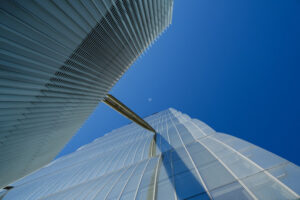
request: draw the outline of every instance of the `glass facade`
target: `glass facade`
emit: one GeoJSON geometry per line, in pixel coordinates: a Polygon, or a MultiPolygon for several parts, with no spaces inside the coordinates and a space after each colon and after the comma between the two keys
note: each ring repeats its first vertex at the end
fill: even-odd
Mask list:
{"type": "Polygon", "coordinates": [[[266,200],[299,199],[300,187],[300,168],[286,160],[245,141],[229,135],[216,132],[204,123],[171,108],[144,118],[157,132],[155,156],[151,156],[151,145],[153,138],[153,133],[146,130],[133,123],[113,131],[95,140],[91,143],[83,146],[73,153],[56,160],[32,174],[14,183],[14,188],[4,194],[3,200],[41,199],[45,200],[56,199],[112,200],[119,199],[127,200],[138,199],[151,199],[172,200],[181,199],[196,200],[200,199],[233,200],[242,200],[259,199],[266,200]]]}
{"type": "Polygon", "coordinates": [[[0,189],[17,180],[51,162],[82,125],[115,84],[132,64],[162,33],[171,23],[172,16],[173,0],[41,0],[1,0],[0,5],[0,38],[1,42],[0,63],[0,189]]]}

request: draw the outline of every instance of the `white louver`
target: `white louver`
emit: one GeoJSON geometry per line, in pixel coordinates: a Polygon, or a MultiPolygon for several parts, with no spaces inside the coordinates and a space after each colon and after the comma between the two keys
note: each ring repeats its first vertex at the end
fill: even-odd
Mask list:
{"type": "Polygon", "coordinates": [[[47,1],[21,0],[17,1],[9,0],[0,2],[0,36],[1,44],[0,67],[0,189],[13,181],[26,175],[50,162],[76,132],[99,103],[128,68],[171,23],[173,0],[101,0],[47,1]]]}

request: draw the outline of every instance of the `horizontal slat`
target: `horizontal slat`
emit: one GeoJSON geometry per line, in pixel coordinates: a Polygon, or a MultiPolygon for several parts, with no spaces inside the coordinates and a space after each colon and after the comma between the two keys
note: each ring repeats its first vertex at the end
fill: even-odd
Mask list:
{"type": "Polygon", "coordinates": [[[97,105],[137,58],[147,49],[169,24],[171,15],[172,0],[114,0],[76,1],[56,0],[52,1],[18,0],[3,1],[0,5],[0,114],[0,188],[21,177],[37,169],[54,158],[57,153],[75,133],[97,105]],[[39,155],[49,151],[45,157],[39,155]]]}

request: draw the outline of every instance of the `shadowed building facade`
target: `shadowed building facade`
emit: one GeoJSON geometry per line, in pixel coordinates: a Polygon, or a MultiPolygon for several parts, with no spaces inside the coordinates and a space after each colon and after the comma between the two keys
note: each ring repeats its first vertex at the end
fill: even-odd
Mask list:
{"type": "Polygon", "coordinates": [[[169,109],[150,116],[144,119],[157,131],[155,156],[151,156],[151,144],[154,133],[142,128],[134,123],[115,130],[95,140],[91,143],[83,146],[73,153],[60,158],[32,174],[20,180],[13,184],[14,188],[5,195],[4,200],[41,199],[45,200],[70,199],[86,200],[145,199],[173,200],[177,199],[200,200],[206,199],[225,200],[251,200],[299,199],[300,187],[300,168],[284,159],[238,138],[222,133],[218,133],[202,122],[173,109],[169,109]]]}
{"type": "Polygon", "coordinates": [[[28,0],[9,0],[0,2],[0,38],[1,42],[0,63],[0,188],[49,163],[58,153],[76,132],[99,103],[135,60],[146,50],[171,22],[173,0],[93,0],[89,1],[83,0],[68,1],[64,0],[44,0],[40,1],[28,0]]]}

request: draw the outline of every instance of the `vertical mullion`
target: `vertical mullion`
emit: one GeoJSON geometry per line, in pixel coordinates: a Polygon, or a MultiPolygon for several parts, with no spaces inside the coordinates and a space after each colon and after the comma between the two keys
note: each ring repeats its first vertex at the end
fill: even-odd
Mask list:
{"type": "Polygon", "coordinates": [[[207,193],[210,198],[212,199],[212,197],[206,185],[205,184],[205,183],[201,176],[199,171],[196,166],[190,154],[186,148],[185,144],[184,144],[182,139],[179,133],[178,132],[177,128],[174,123],[172,119],[171,120],[176,130],[176,134],[177,133],[182,144],[186,152],[189,157],[190,161],[191,159],[191,163],[192,163],[199,178],[203,187],[207,193]]]}
{"type": "Polygon", "coordinates": [[[211,153],[212,157],[213,155],[217,161],[219,161],[220,164],[235,178],[247,192],[254,200],[258,200],[258,199],[249,189],[230,169],[221,159],[219,159],[217,155],[207,147],[204,143],[199,140],[198,141],[207,151],[211,153]]]}

